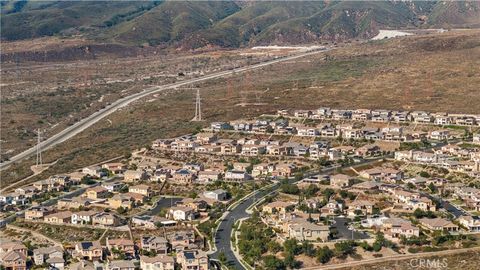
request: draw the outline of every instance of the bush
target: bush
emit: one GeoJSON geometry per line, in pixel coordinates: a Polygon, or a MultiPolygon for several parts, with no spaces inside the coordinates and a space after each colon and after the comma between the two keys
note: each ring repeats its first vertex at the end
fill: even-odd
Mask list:
{"type": "Polygon", "coordinates": [[[411,253],[418,253],[418,249],[416,248],[411,248],[413,247],[409,248],[408,247],[408,252],[411,253]]]}
{"type": "Polygon", "coordinates": [[[262,258],[265,269],[270,270],[275,270],[280,269],[278,270],[286,269],[285,265],[283,261],[277,258],[273,255],[268,255],[262,258]]]}
{"type": "Polygon", "coordinates": [[[337,257],[341,257],[355,254],[355,242],[353,241],[344,241],[336,243],[335,242],[334,249],[335,247],[335,252],[337,257]]]}
{"type": "Polygon", "coordinates": [[[329,262],[334,255],[334,252],[328,247],[326,246],[318,249],[316,255],[317,261],[323,264],[329,262]]]}
{"type": "Polygon", "coordinates": [[[287,194],[298,195],[300,193],[300,189],[296,185],[287,183],[283,184],[282,184],[280,188],[282,192],[287,194]]]}

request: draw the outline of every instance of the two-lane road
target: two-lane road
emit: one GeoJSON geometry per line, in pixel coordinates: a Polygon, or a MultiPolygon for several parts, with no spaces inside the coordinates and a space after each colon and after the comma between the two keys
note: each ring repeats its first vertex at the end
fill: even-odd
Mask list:
{"type": "MultiPolygon", "coordinates": [[[[96,112],[74,124],[68,127],[40,143],[41,148],[45,150],[65,141],[73,137],[122,107],[124,107],[132,102],[158,92],[176,88],[209,80],[216,79],[244,72],[261,68],[270,65],[282,62],[289,61],[327,51],[331,49],[324,49],[301,53],[264,62],[252,65],[214,73],[200,77],[169,84],[147,88],[141,92],[130,95],[117,100],[103,109],[96,112]]],[[[20,161],[36,153],[37,146],[34,146],[0,164],[0,171],[12,163],[20,161]]]]}

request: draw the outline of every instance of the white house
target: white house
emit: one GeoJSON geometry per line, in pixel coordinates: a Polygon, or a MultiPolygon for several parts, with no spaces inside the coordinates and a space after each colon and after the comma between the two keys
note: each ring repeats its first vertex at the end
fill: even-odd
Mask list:
{"type": "Polygon", "coordinates": [[[225,180],[230,181],[234,181],[239,182],[243,181],[248,180],[251,178],[250,175],[243,171],[230,170],[232,171],[227,171],[225,174],[225,180]]]}
{"type": "Polygon", "coordinates": [[[228,195],[227,191],[226,191],[222,189],[216,189],[218,190],[210,191],[205,191],[204,194],[205,197],[211,199],[219,201],[223,201],[227,199],[228,195]]]}
{"type": "Polygon", "coordinates": [[[476,134],[474,134],[473,137],[473,143],[476,144],[480,144],[480,133],[476,134]]]}
{"type": "Polygon", "coordinates": [[[170,208],[169,213],[170,217],[174,219],[175,220],[183,221],[190,220],[194,220],[196,217],[194,209],[190,207],[176,206],[178,207],[174,207],[170,208]]]}

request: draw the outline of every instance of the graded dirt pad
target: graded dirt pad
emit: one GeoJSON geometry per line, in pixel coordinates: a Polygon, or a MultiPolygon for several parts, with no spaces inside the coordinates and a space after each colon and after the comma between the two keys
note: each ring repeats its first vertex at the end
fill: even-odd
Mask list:
{"type": "MultiPolygon", "coordinates": [[[[403,37],[392,40],[371,42],[344,47],[294,62],[284,63],[224,79],[213,80],[187,88],[167,92],[135,102],[129,106],[111,115],[88,130],[44,153],[44,161],[48,162],[61,158],[57,163],[32,181],[56,173],[67,172],[72,169],[98,162],[122,154],[128,154],[131,150],[150,144],[155,139],[176,136],[194,131],[212,121],[232,120],[257,116],[263,113],[271,113],[278,109],[314,109],[324,105],[339,108],[369,108],[402,109],[475,113],[480,113],[480,31],[459,31],[433,35],[403,37]],[[203,114],[206,122],[190,122],[194,114],[194,91],[197,87],[201,90],[203,114]],[[260,103],[268,105],[256,106],[234,106],[240,103],[260,103]]],[[[2,173],[2,181],[13,182],[24,177],[33,159],[14,165],[2,173]]],[[[30,135],[29,139],[33,140],[34,136],[30,135]]]]}
{"type": "Polygon", "coordinates": [[[384,262],[380,262],[371,264],[355,265],[337,268],[334,269],[345,270],[353,269],[358,270],[411,270],[418,269],[422,270],[435,269],[443,269],[456,270],[460,269],[465,270],[474,270],[478,269],[478,259],[480,255],[480,251],[478,249],[457,254],[453,249],[452,254],[446,255],[430,255],[426,254],[424,256],[402,260],[394,261],[389,260],[384,262]]]}

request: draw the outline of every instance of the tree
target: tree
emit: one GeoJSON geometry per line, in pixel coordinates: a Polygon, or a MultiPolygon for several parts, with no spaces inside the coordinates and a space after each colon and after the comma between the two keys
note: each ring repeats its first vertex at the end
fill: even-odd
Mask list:
{"type": "Polygon", "coordinates": [[[437,187],[431,182],[428,187],[431,192],[432,193],[436,193],[437,191],[437,187]]]}
{"type": "Polygon", "coordinates": [[[124,208],[120,206],[121,207],[119,207],[116,209],[117,213],[121,215],[126,213],[127,211],[128,210],[124,208]]]}
{"type": "Polygon", "coordinates": [[[373,251],[378,252],[382,249],[382,245],[380,243],[376,242],[374,242],[372,246],[373,247],[373,251]]]}
{"type": "Polygon", "coordinates": [[[294,238],[290,239],[287,239],[284,243],[284,249],[285,253],[296,255],[300,253],[301,250],[298,245],[298,241],[294,238]]]}
{"type": "Polygon", "coordinates": [[[293,184],[285,183],[286,184],[282,184],[280,188],[283,193],[291,194],[294,195],[298,195],[300,192],[299,187],[293,184]]]}
{"type": "Polygon", "coordinates": [[[324,200],[328,201],[333,194],[335,194],[335,191],[334,190],[330,188],[326,188],[322,193],[324,197],[324,200]]]}
{"type": "Polygon", "coordinates": [[[334,247],[335,249],[336,256],[341,257],[355,254],[355,242],[353,241],[343,241],[341,242],[335,243],[334,247]]]}
{"type": "Polygon", "coordinates": [[[267,248],[270,252],[274,254],[282,250],[282,246],[277,242],[273,240],[271,241],[267,244],[267,248]]]}
{"type": "Polygon", "coordinates": [[[421,171],[419,174],[420,176],[426,178],[430,177],[430,174],[429,173],[425,171],[421,171]]]}
{"type": "Polygon", "coordinates": [[[188,197],[193,199],[197,198],[198,194],[194,191],[191,191],[188,196],[188,197]]]}
{"type": "Polygon", "coordinates": [[[301,247],[301,249],[302,253],[310,257],[314,257],[315,255],[315,249],[312,243],[311,243],[307,241],[303,241],[301,247]]]}
{"type": "Polygon", "coordinates": [[[294,255],[289,253],[290,254],[287,254],[284,260],[284,264],[289,268],[292,269],[299,268],[301,266],[301,262],[300,262],[296,260],[294,255]]]}
{"type": "Polygon", "coordinates": [[[331,258],[333,257],[334,253],[329,247],[326,246],[318,249],[316,255],[317,261],[323,264],[324,264],[330,261],[331,258]]]}
{"type": "Polygon", "coordinates": [[[268,255],[263,257],[263,261],[264,265],[267,270],[277,270],[277,269],[281,270],[286,269],[284,262],[277,258],[273,255],[268,255]]]}
{"type": "Polygon", "coordinates": [[[320,190],[319,189],[316,184],[310,184],[304,191],[305,196],[308,198],[313,196],[317,194],[316,193],[320,190]]]}

